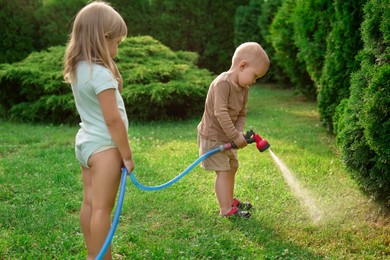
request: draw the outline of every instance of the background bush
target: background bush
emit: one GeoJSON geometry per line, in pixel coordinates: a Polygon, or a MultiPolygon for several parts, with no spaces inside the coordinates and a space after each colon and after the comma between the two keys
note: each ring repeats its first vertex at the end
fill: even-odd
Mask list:
{"type": "Polygon", "coordinates": [[[87,0],[69,0],[65,1],[49,0],[45,0],[39,8],[35,12],[35,17],[36,21],[39,26],[36,41],[37,50],[45,49],[51,46],[64,45],[66,44],[69,34],[71,30],[73,19],[78,11],[84,6],[87,0]]]}
{"type": "MultiPolygon", "coordinates": [[[[156,0],[152,1],[136,0],[130,2],[123,0],[110,0],[109,3],[122,15],[128,26],[129,36],[150,35],[175,51],[180,50],[196,52],[199,54],[197,65],[219,73],[226,70],[230,67],[231,57],[236,47],[233,42],[234,28],[234,17],[237,7],[248,4],[248,0],[233,0],[229,1],[217,0],[212,1],[172,0],[156,0]]],[[[57,45],[65,45],[70,29],[71,23],[78,10],[90,1],[86,0],[72,0],[68,1],[56,0],[17,0],[11,1],[3,0],[0,16],[2,26],[0,30],[3,36],[3,40],[0,52],[0,63],[19,61],[24,58],[32,51],[39,51],[57,45]]]]}
{"type": "Polygon", "coordinates": [[[291,83],[288,78],[284,74],[273,57],[274,55],[274,50],[272,46],[272,41],[269,36],[269,29],[276,12],[281,4],[282,0],[267,1],[265,0],[250,0],[248,4],[240,6],[237,9],[234,18],[234,45],[237,46],[244,42],[252,41],[260,43],[271,60],[271,65],[265,77],[261,79],[261,82],[277,82],[283,85],[291,87],[291,83]]]}
{"type": "Polygon", "coordinates": [[[40,5],[40,1],[32,0],[20,0],[16,1],[0,0],[0,33],[1,37],[0,46],[0,63],[5,63],[17,61],[23,59],[31,52],[36,49],[36,41],[37,37],[36,33],[38,25],[34,18],[34,12],[40,5]]]}
{"type": "Polygon", "coordinates": [[[248,0],[233,0],[227,1],[221,0],[205,1],[181,0],[183,1],[171,0],[152,0],[150,4],[152,18],[150,30],[147,34],[160,41],[174,50],[187,50],[199,53],[199,58],[198,63],[200,67],[206,68],[216,73],[220,73],[230,68],[231,58],[234,52],[235,48],[233,40],[234,36],[234,17],[237,7],[248,4],[248,0]]]}
{"type": "Polygon", "coordinates": [[[260,33],[260,27],[259,23],[261,3],[259,0],[250,0],[248,5],[244,5],[237,7],[234,18],[234,39],[233,37],[234,46],[239,46],[241,43],[250,41],[259,43],[264,46],[263,42],[265,41],[260,33]]]}
{"type": "Polygon", "coordinates": [[[333,13],[333,0],[306,0],[304,1],[296,1],[296,5],[292,11],[291,20],[293,24],[293,30],[294,34],[293,36],[294,42],[298,49],[297,59],[305,64],[306,70],[314,83],[315,88],[307,89],[308,95],[313,99],[315,99],[317,95],[317,87],[318,87],[326,52],[326,39],[330,30],[330,19],[333,13]]]}
{"type": "MultiPolygon", "coordinates": [[[[133,0],[130,5],[127,0],[111,0],[112,6],[121,13],[128,25],[129,36],[150,35],[164,45],[156,48],[151,37],[131,38],[132,44],[138,48],[125,50],[127,54],[118,56],[118,64],[124,73],[128,84],[123,93],[127,103],[137,104],[128,108],[129,115],[141,120],[176,117],[183,118],[199,112],[203,106],[201,101],[212,78],[210,71],[199,70],[197,66],[219,73],[228,69],[235,46],[244,41],[260,41],[271,59],[271,67],[263,82],[278,82],[313,100],[317,99],[321,119],[330,131],[333,127],[345,161],[365,190],[377,197],[386,197],[389,175],[388,159],[390,142],[388,138],[388,72],[389,56],[388,52],[390,13],[388,0],[307,0],[240,0],[223,1],[133,0]],[[365,22],[361,28],[365,3],[365,22]],[[137,42],[145,42],[145,47],[137,42]]],[[[48,48],[54,45],[65,45],[71,22],[76,13],[89,0],[13,0],[0,0],[0,16],[2,39],[0,46],[0,63],[10,63],[21,60],[34,50],[48,50],[33,54],[24,61],[10,65],[0,64],[0,116],[28,121],[68,121],[77,120],[69,88],[62,83],[62,75],[56,66],[61,67],[63,47],[48,48]]]]}
{"type": "MultiPolygon", "coordinates": [[[[187,52],[174,52],[151,37],[135,37],[126,39],[121,45],[117,62],[123,76],[124,84],[123,96],[127,106],[128,117],[132,120],[155,120],[171,118],[181,119],[199,115],[203,111],[205,95],[213,78],[212,74],[204,69],[198,69],[195,64],[198,54],[187,52]]],[[[63,59],[65,47],[52,47],[48,51],[36,52],[32,53],[23,61],[8,65],[1,65],[0,70],[0,104],[9,119],[31,122],[72,123],[79,121],[75,108],[70,86],[64,83],[62,77],[63,59]]]]}
{"type": "Polygon", "coordinates": [[[171,118],[182,119],[201,115],[203,111],[205,98],[210,84],[214,77],[210,72],[205,69],[199,69],[195,64],[199,55],[192,52],[175,52],[150,37],[129,37],[124,45],[120,47],[120,52],[118,58],[118,65],[122,73],[123,79],[126,86],[123,91],[123,97],[127,104],[127,111],[131,119],[151,120],[171,118]]]}
{"type": "MultiPolygon", "coordinates": [[[[271,0],[273,1],[265,0],[256,0],[260,2],[260,11],[258,21],[258,25],[260,29],[260,33],[263,40],[261,43],[266,51],[270,59],[271,63],[269,70],[267,73],[266,78],[269,82],[276,82],[280,84],[285,87],[292,87],[291,81],[288,76],[284,73],[282,69],[279,65],[276,59],[274,59],[275,51],[272,45],[272,37],[270,31],[270,27],[280,6],[282,5],[283,0],[271,0]]],[[[235,28],[235,30],[239,30],[239,28],[235,28]]]]}
{"type": "Polygon", "coordinates": [[[360,29],[363,13],[363,7],[367,0],[346,0],[342,1],[334,1],[334,12],[331,23],[331,30],[327,38],[327,45],[325,59],[319,85],[318,102],[318,106],[322,121],[328,129],[333,129],[333,122],[332,118],[338,105],[343,98],[348,98],[350,94],[350,77],[352,72],[356,71],[359,67],[359,62],[355,57],[363,45],[361,37],[360,29]]]}
{"type": "Polygon", "coordinates": [[[308,98],[313,99],[315,98],[315,89],[314,84],[307,71],[305,63],[297,58],[299,51],[293,40],[294,34],[294,24],[292,18],[292,14],[297,2],[294,0],[285,0],[277,12],[270,27],[270,36],[272,39],[272,45],[275,51],[275,56],[273,57],[286,75],[289,77],[292,83],[297,90],[308,98]]]}
{"type": "Polygon", "coordinates": [[[364,9],[364,20],[362,26],[362,35],[365,48],[359,53],[360,69],[352,75],[351,92],[349,99],[344,99],[336,110],[335,121],[335,128],[338,142],[342,150],[342,155],[347,166],[351,171],[362,188],[376,199],[382,200],[390,206],[390,107],[390,45],[390,7],[388,2],[379,0],[369,0],[364,9]]]}

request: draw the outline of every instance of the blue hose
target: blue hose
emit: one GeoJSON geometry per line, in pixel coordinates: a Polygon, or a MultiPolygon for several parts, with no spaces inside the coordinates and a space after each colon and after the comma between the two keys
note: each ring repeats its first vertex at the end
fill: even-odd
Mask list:
{"type": "Polygon", "coordinates": [[[190,171],[198,164],[202,161],[209,156],[218,152],[222,151],[221,147],[213,149],[207,152],[201,156],[195,161],[186,169],[180,174],[171,180],[163,184],[155,186],[146,186],[139,183],[135,178],[134,173],[130,174],[130,177],[133,183],[139,188],[143,190],[151,191],[158,190],[165,188],[173,184],[183,177],[184,176],[190,171]]]}
{"type": "Polygon", "coordinates": [[[126,167],[123,167],[121,179],[120,191],[118,199],[114,217],[113,220],[110,230],[102,247],[99,253],[96,258],[98,260],[102,259],[111,243],[113,237],[117,226],[119,221],[119,218],[121,211],[123,203],[126,184],[127,171],[126,167]]]}
{"type": "MultiPolygon", "coordinates": [[[[123,167],[121,179],[120,191],[115,212],[115,213],[111,227],[106,239],[99,253],[96,258],[98,260],[102,259],[111,243],[113,237],[118,224],[121,211],[123,203],[126,184],[127,168],[123,167]]],[[[164,184],[156,186],[146,186],[139,183],[135,178],[133,173],[130,174],[130,178],[137,187],[141,189],[150,191],[155,190],[159,190],[168,187],[176,182],[184,176],[190,171],[198,164],[206,158],[216,153],[224,150],[222,146],[209,151],[202,155],[180,174],[171,180],[164,184]]]]}

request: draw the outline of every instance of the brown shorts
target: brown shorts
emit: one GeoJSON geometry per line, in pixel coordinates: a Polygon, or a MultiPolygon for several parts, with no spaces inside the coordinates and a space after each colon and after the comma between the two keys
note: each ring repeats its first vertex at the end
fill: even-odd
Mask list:
{"type": "MultiPolygon", "coordinates": [[[[219,171],[229,171],[233,168],[238,168],[239,165],[237,155],[237,149],[231,149],[231,150],[219,152],[212,155],[207,158],[201,162],[201,167],[206,170],[219,171]]],[[[224,144],[224,142],[204,138],[198,135],[198,139],[199,155],[200,156],[211,150],[219,147],[219,146],[224,144]]]]}

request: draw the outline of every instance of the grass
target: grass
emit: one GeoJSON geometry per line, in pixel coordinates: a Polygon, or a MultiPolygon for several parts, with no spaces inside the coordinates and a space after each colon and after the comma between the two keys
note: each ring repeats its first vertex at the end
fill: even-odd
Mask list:
{"type": "MultiPolygon", "coordinates": [[[[311,217],[310,210],[290,189],[269,152],[259,153],[253,144],[239,151],[240,167],[236,181],[236,197],[251,201],[254,206],[250,220],[228,220],[218,216],[218,206],[213,191],[214,173],[205,171],[197,167],[173,186],[160,191],[143,191],[136,188],[128,178],[124,203],[119,224],[113,240],[115,259],[385,259],[390,257],[390,229],[389,218],[381,208],[360,192],[355,182],[343,166],[333,136],[326,132],[319,122],[319,118],[315,103],[306,101],[291,91],[264,86],[251,88],[246,129],[252,128],[270,143],[272,151],[286,164],[321,212],[321,219],[315,220],[311,217]]],[[[82,194],[81,177],[79,167],[74,155],[74,138],[78,126],[49,126],[0,122],[0,259],[85,259],[86,252],[78,220],[78,215],[82,194]]],[[[158,185],[176,176],[197,158],[196,131],[198,120],[189,120],[184,122],[132,123],[129,131],[136,164],[135,174],[139,182],[146,185],[158,185]]]]}

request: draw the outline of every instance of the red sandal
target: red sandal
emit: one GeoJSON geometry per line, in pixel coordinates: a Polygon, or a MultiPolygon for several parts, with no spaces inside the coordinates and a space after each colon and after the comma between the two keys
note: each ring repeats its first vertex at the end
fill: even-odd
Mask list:
{"type": "Polygon", "coordinates": [[[228,214],[224,215],[225,217],[229,218],[233,216],[239,218],[250,218],[251,216],[251,215],[248,211],[244,211],[239,209],[235,206],[233,206],[231,210],[230,210],[228,214]]]}
{"type": "Polygon", "coordinates": [[[252,204],[248,202],[240,202],[238,199],[234,198],[234,200],[232,204],[232,207],[234,207],[234,206],[241,210],[245,210],[246,211],[252,208],[252,204]]]}

